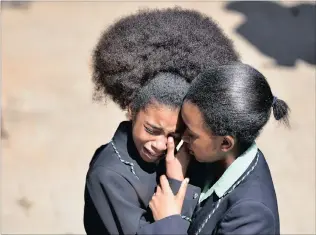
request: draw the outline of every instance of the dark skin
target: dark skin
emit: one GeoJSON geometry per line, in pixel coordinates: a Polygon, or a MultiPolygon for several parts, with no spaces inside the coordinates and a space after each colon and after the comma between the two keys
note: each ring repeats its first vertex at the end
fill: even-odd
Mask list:
{"type": "MultiPolygon", "coordinates": [[[[222,175],[227,168],[233,163],[235,159],[239,156],[240,152],[235,139],[231,136],[215,136],[210,130],[206,128],[203,116],[199,109],[195,104],[185,101],[182,107],[181,112],[182,118],[187,128],[183,136],[183,139],[187,144],[190,154],[194,155],[197,161],[208,163],[215,163],[217,171],[216,174],[218,178],[222,175]]],[[[182,194],[186,192],[181,191],[179,196],[177,195],[170,194],[170,186],[165,182],[165,178],[162,177],[160,183],[164,185],[164,190],[160,190],[158,194],[154,195],[149,205],[156,221],[172,215],[180,214],[183,202],[182,194]]],[[[168,154],[172,154],[172,149],[168,147],[168,154]]]]}
{"type": "MultiPolygon", "coordinates": [[[[180,114],[180,108],[174,108],[155,102],[151,102],[146,108],[139,111],[133,120],[133,139],[136,147],[142,159],[147,162],[157,162],[166,156],[166,174],[170,178],[182,181],[184,178],[190,160],[190,156],[184,144],[176,155],[174,155],[175,146],[180,140],[184,130],[184,126],[180,114]],[[173,151],[172,155],[166,155],[167,149],[173,151]],[[168,138],[173,141],[167,144],[168,138]]],[[[133,117],[133,116],[130,110],[130,116],[133,117]]]]}
{"type": "Polygon", "coordinates": [[[133,120],[133,139],[137,149],[142,159],[147,162],[156,162],[160,160],[165,154],[167,149],[167,139],[169,135],[177,139],[180,139],[180,134],[178,128],[180,120],[179,119],[179,115],[180,109],[175,108],[171,108],[165,105],[155,102],[152,104],[150,104],[145,108],[139,111],[133,120]]]}
{"type": "Polygon", "coordinates": [[[194,155],[197,161],[202,162],[210,163],[217,162],[221,162],[222,167],[226,168],[235,160],[238,155],[238,153],[235,139],[231,136],[217,136],[213,134],[210,130],[206,128],[204,119],[201,112],[196,105],[189,102],[184,102],[181,113],[184,122],[187,128],[184,134],[183,140],[188,144],[188,147],[193,155],[194,155]]]}

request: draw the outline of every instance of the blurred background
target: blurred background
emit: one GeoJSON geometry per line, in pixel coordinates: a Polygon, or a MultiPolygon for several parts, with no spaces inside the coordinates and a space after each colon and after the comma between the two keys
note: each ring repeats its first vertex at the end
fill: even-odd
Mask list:
{"type": "Polygon", "coordinates": [[[258,144],[265,154],[269,163],[277,192],[280,214],[282,234],[315,234],[315,109],[316,21],[315,2],[159,2],[74,2],[70,1],[58,2],[5,2],[1,1],[1,43],[2,73],[1,106],[2,111],[1,142],[1,232],[7,234],[84,234],[83,221],[83,197],[85,177],[89,162],[96,148],[108,141],[112,136],[119,122],[125,119],[125,113],[110,101],[107,105],[97,104],[92,101],[91,71],[89,66],[91,53],[102,31],[113,22],[121,17],[145,8],[161,8],[177,6],[200,11],[212,17],[233,41],[244,62],[252,65],[266,76],[276,96],[285,100],[291,108],[291,129],[287,129],[271,119],[258,140],[258,144]]]}

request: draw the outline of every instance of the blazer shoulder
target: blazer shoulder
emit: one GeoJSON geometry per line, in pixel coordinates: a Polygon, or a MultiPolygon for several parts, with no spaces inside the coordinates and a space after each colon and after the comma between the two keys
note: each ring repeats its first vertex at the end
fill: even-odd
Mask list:
{"type": "Polygon", "coordinates": [[[99,147],[95,152],[89,165],[88,175],[90,175],[94,172],[101,172],[100,169],[102,169],[102,171],[106,172],[110,170],[117,173],[118,174],[125,174],[127,170],[126,166],[122,163],[111,145],[111,144],[108,143],[99,147]]]}
{"type": "Polygon", "coordinates": [[[89,182],[96,184],[101,184],[105,185],[106,188],[111,188],[112,186],[110,185],[119,185],[123,182],[128,182],[128,181],[121,172],[117,171],[117,169],[111,167],[105,166],[95,166],[94,168],[90,170],[88,175],[87,177],[89,182]]]}
{"type": "MultiPolygon", "coordinates": [[[[258,164],[254,163],[255,167],[254,167],[253,171],[248,174],[249,170],[248,168],[245,173],[241,176],[239,180],[241,179],[241,183],[235,188],[229,196],[229,199],[233,204],[240,200],[247,199],[257,201],[266,204],[267,201],[275,201],[276,199],[275,189],[268,165],[262,153],[259,152],[258,164]]],[[[251,169],[252,166],[248,167],[251,169]]]]}
{"type": "Polygon", "coordinates": [[[219,227],[221,233],[247,234],[274,234],[278,233],[278,227],[277,220],[273,212],[268,206],[263,203],[253,200],[245,199],[241,200],[231,207],[224,215],[219,227]]]}

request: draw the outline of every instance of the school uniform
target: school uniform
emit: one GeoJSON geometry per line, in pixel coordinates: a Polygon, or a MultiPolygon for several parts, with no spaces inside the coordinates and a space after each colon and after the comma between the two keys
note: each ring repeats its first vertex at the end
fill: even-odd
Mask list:
{"type": "MultiPolygon", "coordinates": [[[[144,162],[139,155],[132,138],[132,126],[131,122],[122,122],[119,126],[111,142],[102,146],[96,151],[92,160],[87,174],[85,192],[84,221],[85,230],[88,235],[109,234],[144,234],[145,230],[152,233],[152,225],[154,221],[151,211],[149,207],[149,203],[154,193],[161,174],[165,174],[165,164],[163,160],[158,164],[144,162]]],[[[185,205],[182,210],[181,220],[190,221],[194,210],[197,204],[201,189],[191,185],[188,188],[185,199],[185,205]]],[[[169,178],[169,182],[174,193],[176,194],[182,182],[169,178]]]]}
{"type": "Polygon", "coordinates": [[[280,230],[279,217],[276,194],[268,165],[261,151],[260,151],[254,143],[246,152],[237,158],[217,181],[212,178],[211,171],[209,174],[192,219],[192,223],[181,220],[178,215],[173,215],[158,221],[154,224],[155,228],[153,228],[147,233],[158,234],[279,234],[280,230]]]}

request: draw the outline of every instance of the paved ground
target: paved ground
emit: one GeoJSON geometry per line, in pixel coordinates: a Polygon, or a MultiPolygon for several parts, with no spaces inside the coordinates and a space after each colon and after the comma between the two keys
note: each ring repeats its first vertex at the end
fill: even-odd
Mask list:
{"type": "Polygon", "coordinates": [[[89,65],[89,57],[102,29],[121,16],[145,7],[163,7],[176,5],[199,10],[213,17],[234,41],[241,54],[244,61],[253,65],[266,75],[276,95],[287,101],[292,110],[291,117],[292,128],[288,130],[274,121],[269,122],[258,142],[268,159],[275,183],[278,197],[281,220],[281,230],[283,234],[315,234],[315,63],[313,59],[315,36],[314,31],[315,25],[307,16],[311,11],[307,4],[289,10],[290,6],[298,4],[293,2],[268,4],[261,6],[249,6],[229,5],[224,2],[187,2],[183,3],[133,2],[69,2],[47,3],[33,2],[28,7],[14,8],[4,6],[1,13],[2,29],[2,97],[3,129],[6,135],[2,140],[1,199],[1,229],[3,233],[43,234],[47,233],[72,234],[84,234],[82,222],[83,206],[83,190],[85,175],[90,158],[97,147],[110,139],[118,123],[125,118],[124,113],[111,103],[106,106],[93,103],[92,98],[89,65]]]}

